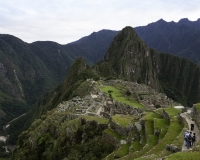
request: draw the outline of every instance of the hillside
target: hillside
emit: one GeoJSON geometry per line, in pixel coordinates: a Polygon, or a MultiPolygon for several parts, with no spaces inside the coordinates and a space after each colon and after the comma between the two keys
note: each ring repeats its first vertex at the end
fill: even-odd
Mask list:
{"type": "Polygon", "coordinates": [[[199,77],[200,73],[200,69],[199,66],[186,59],[175,56],[168,54],[160,53],[155,50],[150,48],[138,37],[136,33],[132,27],[125,27],[114,39],[106,53],[102,61],[101,61],[94,66],[95,71],[102,76],[106,77],[111,76],[114,78],[126,80],[145,84],[160,92],[166,93],[166,95],[174,100],[191,107],[195,103],[200,101],[199,93],[200,81],[199,77]]]}
{"type": "MultiPolygon", "coordinates": [[[[1,135],[4,134],[3,127],[5,125],[10,121],[23,114],[28,112],[31,107],[36,101],[38,97],[51,89],[57,84],[63,80],[65,75],[67,71],[66,64],[71,65],[73,59],[70,60],[70,55],[63,51],[60,45],[56,43],[50,42],[43,43],[42,45],[38,42],[31,44],[26,43],[19,39],[13,36],[9,35],[0,35],[0,93],[1,97],[0,106],[0,119],[1,117],[0,126],[0,131],[1,135]],[[58,52],[60,48],[61,52],[58,52]]],[[[9,128],[7,132],[10,135],[9,140],[10,143],[16,143],[17,136],[23,129],[25,127],[24,124],[29,117],[26,114],[23,118],[24,123],[18,122],[13,123],[11,128],[9,128]]]]}
{"type": "MultiPolygon", "coordinates": [[[[14,152],[10,159],[89,159],[156,159],[164,157],[170,159],[175,152],[180,152],[182,149],[184,131],[188,127],[184,119],[180,114],[183,110],[175,108],[173,106],[180,106],[182,102],[189,104],[199,100],[199,67],[195,64],[185,59],[168,54],[159,53],[155,50],[149,48],[137,35],[132,27],[125,27],[114,39],[102,60],[91,68],[82,58],[77,59],[71,67],[64,81],[51,91],[40,97],[34,108],[36,112],[31,112],[37,117],[29,128],[29,129],[21,133],[18,139],[18,147],[14,152]],[[193,100],[188,95],[183,92],[178,92],[179,86],[188,92],[192,89],[193,100]],[[188,75],[187,78],[183,78],[177,86],[177,81],[181,76],[188,75]],[[172,99],[163,93],[171,94],[172,99]],[[195,89],[193,85],[196,85],[195,89]]],[[[191,156],[197,157],[196,152],[191,152],[191,156]]],[[[198,151],[198,143],[196,148],[192,148],[198,151]]]]}
{"type": "MultiPolygon", "coordinates": [[[[165,93],[169,97],[178,102],[190,107],[195,103],[199,102],[199,67],[193,63],[185,59],[168,54],[160,53],[155,50],[148,47],[137,35],[138,29],[136,33],[132,27],[126,27],[121,32],[115,31],[104,30],[94,33],[75,42],[65,45],[61,45],[54,42],[36,42],[29,44],[13,36],[7,35],[1,35],[0,50],[0,79],[1,83],[0,90],[1,99],[0,104],[0,116],[1,120],[0,125],[5,128],[8,122],[21,115],[24,115],[7,127],[6,132],[1,129],[1,135],[11,134],[6,142],[15,143],[18,134],[28,127],[33,120],[40,117],[63,101],[67,101],[75,96],[80,94],[77,88],[83,85],[86,79],[91,78],[97,80],[101,77],[108,79],[120,79],[134,82],[140,84],[145,84],[159,92],[165,93]],[[83,59],[79,59],[71,69],[69,69],[75,59],[80,57],[85,57],[87,64],[83,59]],[[92,68],[89,67],[99,60],[103,57],[102,61],[98,63],[92,68]],[[69,70],[69,77],[68,75],[63,83],[62,81],[69,70]],[[56,84],[56,88],[52,89],[56,84]],[[117,33],[118,35],[114,38],[117,33]]],[[[195,28],[195,34],[191,36],[195,42],[198,29],[198,21],[193,23],[187,20],[182,20],[173,26],[181,25],[183,29],[180,34],[187,35],[185,31],[192,34],[195,28]]],[[[161,20],[148,26],[160,26],[165,28],[166,23],[161,20]]],[[[186,46],[191,43],[181,42],[179,46],[186,46]]],[[[143,33],[142,27],[139,27],[140,33],[143,33]]],[[[89,93],[83,93],[80,95],[84,96],[89,93]]],[[[174,41],[177,41],[184,38],[179,38],[174,41]]],[[[191,48],[199,48],[194,46],[191,48]]],[[[155,106],[155,103],[150,104],[155,106]]],[[[180,28],[175,29],[180,30],[180,28]]]]}
{"type": "MultiPolygon", "coordinates": [[[[0,54],[1,58],[0,63],[0,71],[1,81],[0,92],[2,99],[0,117],[3,117],[1,126],[7,122],[27,111],[30,105],[36,102],[39,96],[50,90],[56,85],[63,80],[68,70],[74,61],[76,59],[80,57],[84,58],[90,66],[102,59],[114,38],[120,31],[101,30],[74,42],[64,45],[53,42],[44,42],[40,41],[29,44],[24,42],[18,38],[8,35],[0,35],[1,39],[0,54]],[[19,112],[17,112],[5,106],[13,106],[15,103],[25,107],[18,108],[19,112]]],[[[199,20],[193,22],[186,19],[182,19],[178,22],[167,22],[162,19],[146,26],[136,27],[135,30],[139,37],[150,47],[154,48],[160,52],[165,52],[174,54],[189,59],[198,64],[199,58],[199,42],[198,38],[199,32],[199,20]]],[[[182,90],[183,92],[187,92],[180,86],[178,90],[182,90]]],[[[194,102],[192,101],[190,105],[194,102]]],[[[190,98],[197,99],[192,97],[190,98]]]]}
{"type": "Polygon", "coordinates": [[[146,26],[136,27],[135,29],[138,35],[149,47],[154,48],[160,52],[164,52],[179,56],[190,60],[199,65],[200,63],[200,54],[199,56],[200,48],[199,46],[200,42],[199,36],[200,34],[200,18],[196,21],[190,21],[186,18],[179,20],[177,23],[172,21],[173,22],[167,22],[162,19],[158,20],[157,22],[151,23],[146,26]]]}
{"type": "MultiPolygon", "coordinates": [[[[173,108],[174,105],[179,105],[164,95],[159,93],[147,86],[132,82],[117,80],[111,80],[105,81],[101,80],[95,81],[92,79],[87,79],[76,89],[80,94],[70,100],[61,102],[52,110],[47,112],[33,122],[29,129],[20,135],[18,141],[18,148],[14,152],[11,159],[31,159],[47,159],[51,160],[56,159],[110,159],[110,160],[117,159],[153,159],[171,156],[176,152],[180,152],[182,146],[183,140],[182,136],[187,126],[177,114],[182,110],[173,108]],[[87,93],[84,97],[81,93],[87,93]],[[168,145],[168,150],[165,149],[168,145]],[[176,150],[169,150],[173,148],[176,150]]],[[[197,157],[196,152],[190,152],[190,157],[197,157]]]]}
{"type": "Polygon", "coordinates": [[[89,65],[93,65],[103,58],[103,57],[114,38],[119,31],[105,30],[105,29],[97,32],[93,32],[93,33],[78,40],[74,42],[67,44],[64,46],[66,50],[72,52],[74,57],[78,58],[81,57],[85,59],[89,65]]]}

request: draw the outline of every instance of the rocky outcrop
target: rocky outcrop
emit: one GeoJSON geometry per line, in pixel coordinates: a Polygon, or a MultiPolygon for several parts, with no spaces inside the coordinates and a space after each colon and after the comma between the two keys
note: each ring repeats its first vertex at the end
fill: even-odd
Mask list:
{"type": "Polygon", "coordinates": [[[194,104],[192,108],[191,116],[194,117],[196,124],[197,122],[198,127],[200,127],[200,111],[197,106],[197,104],[194,104]]]}
{"type": "Polygon", "coordinates": [[[163,113],[162,114],[165,119],[170,120],[170,116],[163,108],[163,113]]]}
{"type": "Polygon", "coordinates": [[[111,119],[109,120],[111,121],[109,121],[111,129],[112,129],[119,133],[120,135],[125,136],[127,135],[126,128],[121,126],[121,125],[115,122],[111,119]]]}
{"type": "Polygon", "coordinates": [[[118,147],[120,143],[121,140],[117,139],[116,137],[112,136],[111,135],[106,133],[107,132],[102,132],[102,138],[108,142],[116,147],[118,147]]]}
{"type": "Polygon", "coordinates": [[[174,152],[180,152],[182,150],[176,146],[170,145],[168,145],[170,144],[166,145],[166,150],[176,153],[174,152]]]}

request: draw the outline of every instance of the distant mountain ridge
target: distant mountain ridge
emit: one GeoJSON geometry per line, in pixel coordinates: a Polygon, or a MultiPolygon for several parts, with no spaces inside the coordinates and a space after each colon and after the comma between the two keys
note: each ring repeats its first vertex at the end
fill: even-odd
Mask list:
{"type": "Polygon", "coordinates": [[[74,53],[72,54],[77,57],[81,57],[87,60],[87,61],[89,65],[93,65],[103,58],[104,55],[106,51],[110,45],[113,40],[113,39],[119,31],[106,30],[104,29],[97,32],[94,32],[88,36],[82,38],[74,42],[65,45],[66,50],[71,50],[69,51],[74,53]]]}
{"type": "Polygon", "coordinates": [[[148,47],[138,36],[132,27],[125,27],[115,37],[102,60],[91,68],[83,58],[78,58],[71,66],[64,81],[51,91],[40,97],[34,108],[38,110],[32,113],[36,114],[36,118],[28,130],[20,134],[18,141],[18,147],[12,155],[11,159],[34,159],[89,159],[107,159],[131,159],[143,157],[146,154],[146,159],[158,157],[162,158],[174,153],[174,149],[170,152],[162,154],[166,149],[166,145],[172,145],[172,149],[176,147],[180,152],[184,140],[182,136],[185,130],[184,127],[188,126],[180,116],[181,109],[174,108],[174,105],[182,103],[185,106],[190,106],[194,103],[200,101],[200,67],[187,59],[165,53],[161,53],[148,47]],[[133,148],[132,144],[137,146],[137,144],[144,144],[131,152],[133,148]],[[172,100],[165,95],[156,91],[165,92],[172,100]],[[131,102],[125,107],[127,100],[131,102]],[[111,145],[115,146],[115,152],[113,149],[111,145]],[[156,102],[158,102],[165,105],[160,105],[156,102]],[[122,102],[117,104],[117,100],[122,102]],[[144,103],[139,103],[141,99],[144,103]],[[99,157],[96,156],[98,151],[99,157]],[[165,133],[162,134],[163,129],[165,133]]]}
{"type": "Polygon", "coordinates": [[[190,21],[186,18],[179,20],[177,23],[172,21],[173,22],[167,22],[162,19],[158,20],[157,22],[151,23],[146,26],[136,27],[135,29],[138,35],[149,47],[154,48],[160,52],[166,52],[172,54],[189,59],[190,60],[199,65],[200,63],[200,18],[196,21],[190,21]]]}
{"type": "MultiPolygon", "coordinates": [[[[34,104],[41,95],[50,90],[56,85],[64,79],[70,67],[75,60],[80,57],[84,58],[89,65],[91,66],[102,59],[110,45],[119,31],[105,30],[101,30],[74,42],[64,45],[49,41],[45,42],[39,41],[29,44],[24,42],[18,38],[13,36],[4,34],[0,35],[0,93],[1,97],[0,106],[0,113],[1,121],[0,126],[5,125],[7,122],[29,110],[30,105],[34,104]]],[[[192,22],[187,19],[182,19],[178,22],[167,22],[162,19],[158,21],[142,27],[136,27],[135,30],[137,34],[149,47],[154,48],[160,52],[165,52],[189,59],[197,64],[200,62],[200,38],[200,19],[192,22]]],[[[192,77],[186,77],[192,81],[190,82],[180,79],[174,74],[179,74],[183,79],[184,75],[181,74],[181,70],[173,71],[174,62],[170,63],[173,65],[166,68],[159,68],[176,78],[174,80],[170,79],[173,83],[167,85],[168,75],[159,75],[160,79],[166,84],[164,88],[168,95],[172,94],[171,97],[176,97],[177,99],[182,96],[182,93],[186,94],[191,100],[190,105],[198,98],[198,92],[194,88],[193,84],[191,84],[193,81],[198,81],[198,76],[196,79],[192,77]],[[191,86],[189,92],[183,85],[191,86]],[[175,90],[172,88],[177,85],[180,87],[175,90]]],[[[128,80],[134,78],[131,74],[127,76],[124,74],[128,67],[124,64],[124,60],[120,60],[120,70],[116,72],[117,65],[113,64],[114,68],[105,63],[101,64],[106,70],[107,75],[115,76],[120,71],[121,77],[124,76],[128,80]]],[[[158,70],[152,73],[151,74],[146,68],[143,73],[137,77],[137,81],[154,84],[154,77],[151,75],[157,75],[158,70]],[[143,77],[147,72],[151,79],[143,77]]],[[[186,60],[181,60],[177,57],[177,63],[181,63],[185,70],[189,70],[192,74],[198,75],[198,69],[194,69],[186,60]]],[[[167,54],[163,54],[162,61],[168,61],[172,58],[167,54]]],[[[143,63],[152,68],[151,62],[143,63]]],[[[160,82],[155,84],[158,86],[160,82]]],[[[141,65],[142,63],[137,63],[141,65]]],[[[138,68],[139,66],[134,67],[138,68]]]]}

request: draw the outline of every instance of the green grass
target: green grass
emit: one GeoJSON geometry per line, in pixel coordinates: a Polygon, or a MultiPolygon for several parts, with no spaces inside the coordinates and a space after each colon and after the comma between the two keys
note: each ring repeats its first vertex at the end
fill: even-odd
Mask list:
{"type": "Polygon", "coordinates": [[[145,155],[156,154],[157,154],[163,150],[164,150],[167,144],[171,144],[174,140],[180,133],[182,129],[182,126],[180,122],[177,118],[173,118],[170,123],[170,125],[168,129],[168,131],[164,137],[164,138],[160,140],[158,144],[153,148],[152,148],[150,152],[145,155]]]}
{"type": "Polygon", "coordinates": [[[128,154],[129,152],[129,150],[130,144],[122,144],[120,148],[118,148],[120,149],[116,151],[115,154],[116,157],[122,157],[128,154]]]}
{"type": "Polygon", "coordinates": [[[85,115],[81,117],[88,121],[94,121],[92,120],[96,121],[101,124],[108,124],[109,120],[105,118],[101,118],[92,116],[88,116],[85,115]]]}
{"type": "Polygon", "coordinates": [[[165,119],[161,119],[155,118],[154,121],[154,128],[161,131],[160,132],[159,138],[162,139],[164,137],[167,132],[169,124],[169,121],[165,119]]]}
{"type": "Polygon", "coordinates": [[[132,154],[131,153],[125,157],[120,158],[122,159],[127,159],[125,160],[135,159],[143,155],[147,152],[154,146],[158,143],[158,137],[153,135],[149,135],[148,141],[144,148],[142,149],[138,152],[136,152],[132,154]]]}
{"type": "Polygon", "coordinates": [[[200,152],[178,152],[173,154],[172,154],[165,159],[167,160],[199,160],[200,158],[200,152]]]}
{"type": "Polygon", "coordinates": [[[102,132],[106,132],[105,133],[110,135],[110,136],[114,137],[119,140],[123,139],[122,138],[122,136],[118,133],[114,131],[109,128],[106,129],[102,132]]]}
{"type": "Polygon", "coordinates": [[[171,116],[177,116],[179,115],[177,114],[182,112],[182,109],[175,108],[170,106],[171,107],[162,108],[158,108],[160,109],[155,110],[155,112],[162,115],[163,114],[163,110],[164,110],[171,116]]]}
{"type": "Polygon", "coordinates": [[[111,94],[113,99],[119,102],[129,105],[133,107],[140,108],[144,108],[142,109],[146,108],[146,107],[139,103],[135,97],[136,96],[131,95],[129,99],[125,98],[125,97],[121,92],[120,90],[112,86],[103,86],[105,87],[100,87],[100,90],[108,94],[109,97],[108,91],[112,91],[112,93],[111,94]]]}
{"type": "Polygon", "coordinates": [[[73,128],[71,129],[75,132],[78,128],[75,126],[80,126],[80,118],[75,118],[77,119],[71,120],[67,123],[73,128]]]}
{"type": "MultiPolygon", "coordinates": [[[[168,107],[170,108],[165,108],[165,110],[170,116],[171,117],[170,124],[167,131],[166,135],[160,140],[158,144],[147,153],[146,152],[145,156],[153,154],[158,155],[159,155],[161,151],[165,150],[165,148],[167,144],[171,144],[176,138],[178,136],[179,136],[183,128],[183,126],[177,117],[178,112],[177,109],[176,109],[172,107],[168,107]]],[[[169,154],[172,152],[168,152],[169,154]]],[[[182,145],[182,142],[181,143],[182,145]]]]}
{"type": "Polygon", "coordinates": [[[154,118],[158,118],[162,119],[163,118],[162,115],[158,114],[154,112],[145,112],[145,116],[144,119],[147,120],[153,120],[154,118]]]}
{"type": "Polygon", "coordinates": [[[196,103],[198,104],[195,104],[195,106],[199,111],[200,109],[200,103],[196,103]]]}
{"type": "Polygon", "coordinates": [[[188,124],[186,120],[184,118],[184,126],[181,132],[175,139],[172,143],[174,145],[180,148],[182,148],[183,139],[184,131],[185,133],[185,128],[188,128],[188,124]]]}
{"type": "Polygon", "coordinates": [[[142,149],[143,145],[141,144],[140,143],[140,139],[136,139],[136,141],[135,139],[131,145],[132,145],[132,150],[129,152],[133,152],[132,153],[141,149],[142,149]]]}
{"type": "Polygon", "coordinates": [[[133,123],[133,121],[132,121],[134,117],[130,115],[117,114],[113,116],[112,117],[113,121],[119,124],[123,127],[125,127],[129,124],[133,123]]]}
{"type": "Polygon", "coordinates": [[[147,133],[145,133],[147,137],[146,136],[147,140],[146,145],[139,151],[134,153],[130,153],[130,154],[126,156],[121,158],[121,159],[125,159],[127,160],[131,159],[135,159],[143,155],[149,151],[153,147],[158,143],[159,137],[154,135],[154,118],[158,118],[162,117],[162,116],[153,112],[146,112],[146,116],[145,114],[144,119],[146,120],[145,125],[145,132],[147,133]]]}

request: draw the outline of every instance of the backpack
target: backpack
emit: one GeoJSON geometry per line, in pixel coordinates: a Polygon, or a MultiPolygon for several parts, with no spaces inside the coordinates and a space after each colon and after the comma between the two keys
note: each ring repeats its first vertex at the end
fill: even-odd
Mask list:
{"type": "Polygon", "coordinates": [[[192,141],[192,137],[191,134],[189,134],[188,139],[190,141],[192,141]]]}

